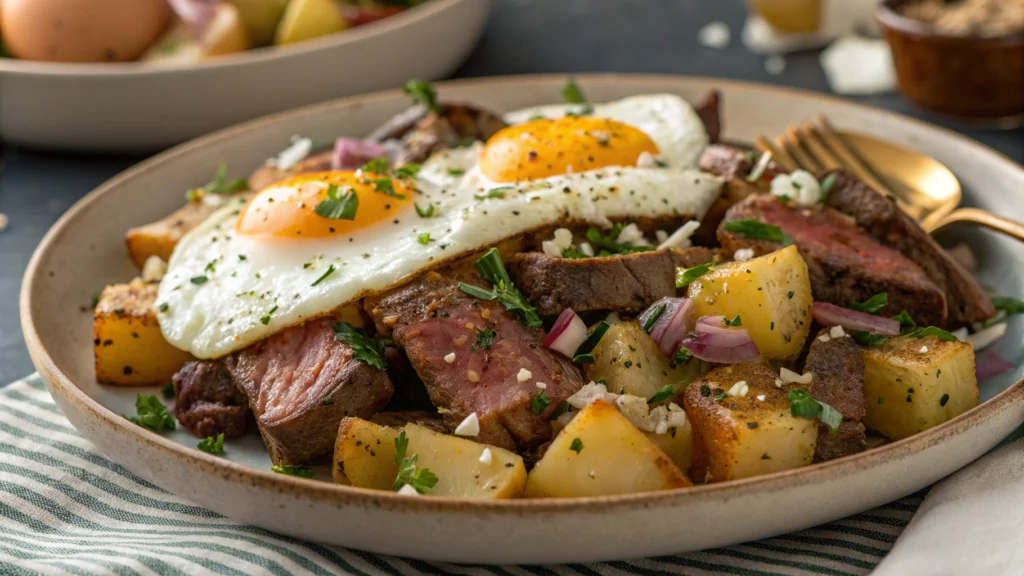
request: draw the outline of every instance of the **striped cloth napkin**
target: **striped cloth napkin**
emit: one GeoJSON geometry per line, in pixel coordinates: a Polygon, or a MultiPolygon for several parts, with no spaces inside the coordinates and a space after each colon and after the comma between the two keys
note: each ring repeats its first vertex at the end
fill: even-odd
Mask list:
{"type": "Polygon", "coordinates": [[[0,390],[0,574],[157,575],[222,574],[239,576],[288,574],[381,576],[454,574],[498,576],[541,575],[547,576],[633,574],[770,575],[859,575],[869,573],[886,555],[923,500],[923,492],[868,512],[808,530],[755,542],[696,553],[620,562],[559,566],[471,566],[409,560],[305,542],[253,526],[240,524],[171,494],[138,477],[102,455],[72,427],[56,407],[38,376],[34,375],[0,390]]]}

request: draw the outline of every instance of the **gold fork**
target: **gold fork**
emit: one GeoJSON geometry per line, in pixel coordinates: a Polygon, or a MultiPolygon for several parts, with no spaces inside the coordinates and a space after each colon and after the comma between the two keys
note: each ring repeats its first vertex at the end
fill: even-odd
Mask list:
{"type": "Polygon", "coordinates": [[[982,226],[1024,242],[1024,225],[977,208],[957,208],[962,199],[962,191],[953,173],[934,160],[918,153],[862,135],[840,134],[822,114],[816,120],[789,127],[783,135],[771,140],[763,136],[757,138],[756,143],[759,150],[771,153],[774,160],[783,168],[789,171],[799,168],[812,172],[842,168],[849,170],[876,190],[892,197],[903,210],[930,233],[956,223],[969,223],[982,226]],[[905,171],[897,180],[888,178],[866,157],[883,157],[898,153],[904,161],[888,164],[889,169],[905,171]],[[940,190],[932,184],[940,180],[948,184],[940,190]]]}

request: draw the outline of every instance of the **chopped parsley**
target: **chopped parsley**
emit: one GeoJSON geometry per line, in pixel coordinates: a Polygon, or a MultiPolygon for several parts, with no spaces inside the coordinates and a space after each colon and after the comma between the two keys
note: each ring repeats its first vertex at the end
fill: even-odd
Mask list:
{"type": "Polygon", "coordinates": [[[681,288],[687,286],[710,271],[714,263],[710,262],[690,268],[676,268],[676,287],[681,288]]]}
{"type": "Polygon", "coordinates": [[[200,275],[202,276],[198,276],[190,278],[190,283],[197,285],[202,285],[208,281],[208,277],[204,275],[200,275]]]}
{"type": "Polygon", "coordinates": [[[584,341],[577,349],[573,355],[589,355],[593,350],[610,327],[609,323],[602,321],[597,324],[584,341]]]}
{"type": "Polygon", "coordinates": [[[557,406],[555,411],[551,414],[551,420],[555,420],[564,414],[570,411],[571,407],[565,400],[557,406]]]}
{"type": "Polygon", "coordinates": [[[999,296],[992,296],[991,300],[996,310],[1004,312],[1007,315],[1024,314],[1024,301],[1009,297],[999,296]]]}
{"type": "Polygon", "coordinates": [[[817,401],[807,392],[797,387],[789,391],[790,412],[794,416],[809,419],[817,418],[829,427],[832,434],[836,433],[843,419],[842,414],[826,403],[817,401]]]}
{"type": "Polygon", "coordinates": [[[354,220],[358,209],[359,202],[358,197],[355,191],[351,189],[347,189],[344,195],[340,197],[338,195],[338,186],[331,184],[327,190],[327,198],[320,201],[314,209],[315,213],[322,217],[329,219],[335,219],[354,220]]]}
{"type": "Polygon", "coordinates": [[[785,247],[793,244],[793,239],[782,231],[780,227],[773,225],[763,223],[753,219],[747,219],[731,221],[725,223],[725,228],[727,232],[739,234],[751,240],[764,240],[782,243],[785,247]]]}
{"type": "Polygon", "coordinates": [[[667,308],[667,304],[661,304],[654,309],[647,317],[642,327],[645,332],[650,333],[658,320],[663,314],[667,308]]]}
{"type": "Polygon", "coordinates": [[[418,235],[417,240],[421,245],[426,245],[431,242],[430,233],[426,232],[418,235]]]}
{"type": "Polygon", "coordinates": [[[484,200],[492,198],[503,199],[506,197],[506,191],[514,190],[515,186],[501,186],[487,190],[484,194],[475,194],[474,197],[477,200],[484,200]]]}
{"type": "Polygon", "coordinates": [[[949,332],[933,326],[917,328],[907,333],[906,336],[917,338],[919,339],[931,336],[935,336],[941,341],[945,341],[949,342],[958,340],[957,337],[949,332]]]}
{"type": "Polygon", "coordinates": [[[433,216],[435,209],[434,205],[432,203],[428,203],[427,207],[425,209],[421,209],[418,204],[414,204],[416,211],[418,216],[422,218],[429,218],[433,216]]]}
{"type": "Polygon", "coordinates": [[[418,454],[407,455],[408,441],[404,429],[395,440],[396,453],[395,462],[398,468],[397,476],[392,487],[392,491],[398,491],[405,485],[409,485],[419,493],[424,494],[434,487],[438,481],[438,477],[427,468],[417,469],[418,454]]]}
{"type": "Polygon", "coordinates": [[[335,340],[349,345],[353,350],[353,357],[382,371],[387,369],[383,339],[378,337],[374,338],[368,337],[360,330],[344,322],[334,324],[335,340]]]}
{"type": "Polygon", "coordinates": [[[789,291],[787,294],[787,298],[790,299],[792,299],[795,293],[793,291],[789,291]]]}
{"type": "Polygon", "coordinates": [[[437,102],[437,98],[436,93],[429,83],[418,79],[412,79],[407,81],[403,88],[404,92],[410,96],[415,103],[422,104],[426,106],[430,111],[441,115],[443,111],[437,102]]]}
{"type": "Polygon", "coordinates": [[[484,329],[476,331],[476,338],[474,346],[480,349],[486,350],[490,350],[493,344],[496,335],[496,331],[490,328],[484,328],[484,329]]]}
{"type": "Polygon", "coordinates": [[[570,449],[578,454],[582,451],[583,447],[583,441],[579,438],[574,438],[570,445],[570,449]]]}
{"type": "Polygon", "coordinates": [[[465,170],[461,169],[454,168],[450,168],[446,170],[447,174],[453,176],[461,176],[465,174],[465,170]]]}
{"type": "Polygon", "coordinates": [[[314,287],[317,286],[323,282],[327,278],[336,271],[336,268],[332,263],[325,272],[310,285],[314,287]]]}
{"type": "Polygon", "coordinates": [[[201,450],[208,453],[216,455],[224,455],[224,433],[222,432],[216,436],[212,436],[205,438],[198,443],[197,447],[201,450]]]}
{"type": "Polygon", "coordinates": [[[769,460],[772,458],[766,453],[765,453],[761,456],[761,460],[769,460]]]}
{"type": "Polygon", "coordinates": [[[902,329],[911,328],[916,327],[916,323],[905,309],[897,315],[892,317],[894,319],[898,321],[902,329]]]}
{"type": "Polygon", "coordinates": [[[415,178],[419,173],[421,166],[415,163],[407,163],[393,170],[392,174],[396,177],[402,179],[415,178]]]}
{"type": "Polygon", "coordinates": [[[550,405],[551,401],[544,391],[540,391],[532,398],[531,405],[532,411],[536,414],[541,414],[550,405]]]}
{"type": "Polygon", "coordinates": [[[582,354],[574,355],[572,362],[579,364],[591,364],[595,363],[595,358],[593,354],[586,353],[588,354],[582,354]]]}
{"type": "Polygon", "coordinates": [[[587,101],[580,87],[575,81],[570,79],[564,86],[562,90],[562,95],[566,103],[581,104],[585,104],[587,101]]]}
{"type": "Polygon", "coordinates": [[[887,292],[882,292],[872,296],[863,302],[851,302],[849,308],[855,311],[871,314],[875,314],[888,304],[887,292]]]}
{"type": "Polygon", "coordinates": [[[725,322],[726,326],[742,326],[742,321],[740,315],[735,316],[732,320],[726,320],[725,322]]]}
{"type": "Polygon", "coordinates": [[[949,399],[949,394],[943,394],[939,401],[940,405],[940,406],[944,407],[947,403],[949,399]]]}
{"type": "Polygon", "coordinates": [[[465,293],[473,297],[485,300],[496,300],[507,309],[519,316],[525,326],[533,328],[542,327],[542,322],[535,309],[529,303],[525,296],[514,286],[503,265],[497,250],[493,248],[483,256],[474,262],[474,266],[484,280],[492,284],[492,289],[488,290],[464,283],[459,284],[460,289],[465,293]]]}
{"type": "Polygon", "coordinates": [[[155,395],[144,396],[138,393],[135,405],[136,409],[136,416],[128,418],[131,422],[155,432],[159,432],[163,430],[175,430],[175,421],[168,412],[166,406],[163,405],[155,395]]]}
{"type": "Polygon", "coordinates": [[[402,200],[406,199],[406,196],[395,191],[393,182],[391,178],[383,177],[374,179],[374,191],[381,192],[391,197],[402,200]]]}
{"type": "Polygon", "coordinates": [[[857,343],[865,346],[874,347],[880,346],[886,343],[888,339],[887,337],[877,334],[872,333],[868,331],[862,330],[854,333],[853,337],[857,343]]]}
{"type": "Polygon", "coordinates": [[[706,397],[710,396],[711,392],[711,388],[706,384],[702,384],[700,387],[700,392],[701,396],[706,397]]]}
{"type": "Polygon", "coordinates": [[[822,195],[822,202],[826,199],[839,174],[834,172],[829,174],[822,180],[820,184],[820,188],[822,195]]]}
{"type": "Polygon", "coordinates": [[[162,394],[165,399],[175,399],[175,393],[174,389],[173,382],[166,382],[162,388],[162,394]]]}
{"type": "Polygon", "coordinates": [[[666,384],[660,391],[654,395],[648,400],[648,404],[654,404],[668,399],[674,396],[674,390],[672,384],[666,384]]]}
{"type": "Polygon", "coordinates": [[[267,314],[260,319],[260,322],[264,325],[268,325],[271,319],[273,313],[274,313],[278,310],[279,306],[275,305],[269,310],[267,314]]]}
{"type": "Polygon", "coordinates": [[[564,258],[573,259],[580,259],[589,258],[586,254],[575,248],[570,247],[562,251],[562,255],[564,258]]]}
{"type": "Polygon", "coordinates": [[[223,162],[219,164],[212,180],[201,188],[190,190],[186,193],[186,198],[190,201],[197,200],[203,193],[218,194],[229,194],[244,191],[248,189],[248,181],[244,178],[239,178],[232,180],[227,180],[227,164],[223,162]]]}
{"type": "Polygon", "coordinates": [[[652,251],[655,249],[650,246],[635,246],[629,243],[620,243],[618,239],[624,227],[623,222],[617,222],[607,234],[603,234],[597,228],[589,227],[586,233],[586,237],[595,250],[595,256],[608,256],[618,254],[630,254],[640,252],[652,251]]]}
{"type": "Polygon", "coordinates": [[[280,465],[272,465],[271,470],[276,473],[306,478],[313,478],[314,472],[311,467],[282,464],[280,465]]]}
{"type": "Polygon", "coordinates": [[[361,166],[360,170],[367,173],[373,173],[382,174],[387,173],[389,166],[388,158],[382,156],[374,159],[361,166]]]}
{"type": "Polygon", "coordinates": [[[686,363],[693,358],[692,353],[688,349],[684,347],[680,347],[672,357],[672,361],[675,365],[680,366],[686,363]]]}

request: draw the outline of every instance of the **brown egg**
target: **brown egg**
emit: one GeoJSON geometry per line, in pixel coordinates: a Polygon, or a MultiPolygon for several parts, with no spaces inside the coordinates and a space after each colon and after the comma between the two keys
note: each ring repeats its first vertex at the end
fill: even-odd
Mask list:
{"type": "Polygon", "coordinates": [[[10,54],[20,59],[59,62],[106,62],[135,60],[156,40],[169,24],[172,13],[165,0],[0,0],[0,33],[10,54]]]}

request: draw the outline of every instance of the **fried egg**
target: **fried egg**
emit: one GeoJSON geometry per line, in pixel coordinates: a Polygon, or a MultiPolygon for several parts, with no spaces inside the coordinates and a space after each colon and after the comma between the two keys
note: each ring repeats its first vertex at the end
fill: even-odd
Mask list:
{"type": "MultiPolygon", "coordinates": [[[[247,203],[225,206],[179,241],[158,291],[158,319],[167,341],[201,358],[216,358],[264,339],[282,329],[327,314],[366,295],[385,291],[432,267],[494,245],[504,239],[545,227],[578,221],[606,227],[614,220],[687,216],[700,219],[721,190],[722,179],[688,168],[684,133],[671,140],[670,131],[652,128],[652,116],[637,115],[633,120],[647,125],[646,129],[615,118],[598,115],[597,110],[618,109],[623,102],[595,107],[595,116],[547,115],[542,119],[527,111],[509,115],[527,119],[497,132],[488,142],[442,152],[427,160],[414,179],[342,170],[297,176],[265,188],[247,203]],[[642,161],[654,157],[666,159],[661,165],[642,161]],[[322,206],[327,199],[334,209],[333,213],[322,206]]],[[[667,109],[663,103],[650,109],[667,109]]]]}

